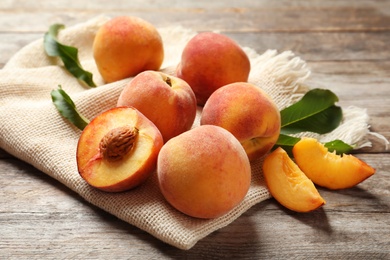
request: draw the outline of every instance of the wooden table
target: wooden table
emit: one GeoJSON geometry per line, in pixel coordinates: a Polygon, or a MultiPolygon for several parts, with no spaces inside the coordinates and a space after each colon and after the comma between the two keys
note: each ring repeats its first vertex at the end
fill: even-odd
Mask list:
{"type": "MultiPolygon", "coordinates": [[[[230,225],[215,232],[199,242],[190,251],[183,251],[167,245],[148,234],[90,205],[69,189],[27,164],[0,150],[0,259],[62,258],[141,259],[220,259],[320,258],[335,259],[390,259],[390,155],[378,138],[372,137],[373,146],[356,151],[356,156],[378,169],[374,176],[356,187],[336,192],[320,189],[321,193],[328,203],[322,209],[306,214],[295,213],[285,209],[272,199],[256,205],[230,225]]],[[[140,16],[159,27],[178,23],[198,31],[219,30],[244,45],[253,48],[260,53],[268,49],[291,50],[307,62],[313,72],[307,84],[313,87],[329,88],[339,96],[341,106],[353,105],[366,108],[370,117],[371,129],[390,140],[390,43],[390,1],[383,0],[353,1],[269,1],[265,0],[217,1],[154,1],[150,0],[114,1],[82,1],[70,0],[14,1],[0,2],[0,69],[11,56],[28,43],[41,37],[52,23],[62,23],[70,26],[101,14],[140,16]]]]}

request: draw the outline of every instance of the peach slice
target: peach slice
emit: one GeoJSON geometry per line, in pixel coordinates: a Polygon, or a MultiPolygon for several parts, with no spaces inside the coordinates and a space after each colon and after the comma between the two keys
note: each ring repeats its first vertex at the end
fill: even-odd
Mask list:
{"type": "Polygon", "coordinates": [[[84,129],[79,139],[77,149],[77,162],[78,170],[82,178],[92,186],[101,190],[111,192],[118,192],[128,190],[137,186],[144,182],[147,178],[156,168],[158,154],[163,144],[162,135],[154,124],[136,109],[131,107],[117,107],[104,112],[93,119],[84,129]]]}
{"type": "Polygon", "coordinates": [[[326,203],[324,199],[321,196],[311,180],[305,175],[282,148],[280,146],[265,158],[263,165],[263,173],[268,188],[272,196],[282,205],[291,210],[298,212],[310,212],[320,207],[326,203]]]}
{"type": "Polygon", "coordinates": [[[293,146],[293,154],[296,162],[303,172],[316,184],[333,190],[349,188],[354,186],[371,176],[375,173],[375,169],[370,166],[353,155],[345,155],[341,156],[334,153],[329,152],[325,146],[313,138],[303,138],[293,146]]]}

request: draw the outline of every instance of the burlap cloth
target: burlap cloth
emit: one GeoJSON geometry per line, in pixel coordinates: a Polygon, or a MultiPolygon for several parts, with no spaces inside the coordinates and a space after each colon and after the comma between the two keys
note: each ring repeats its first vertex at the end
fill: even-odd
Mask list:
{"type": "MultiPolygon", "coordinates": [[[[91,119],[103,111],[115,106],[119,93],[130,78],[109,84],[103,84],[92,57],[92,44],[95,33],[101,24],[110,18],[104,16],[100,16],[83,23],[61,30],[58,37],[61,43],[78,47],[80,61],[85,69],[93,73],[97,88],[86,88],[65,71],[59,59],[46,57],[43,46],[43,37],[27,45],[14,55],[0,72],[0,147],[11,154],[32,165],[72,189],[89,202],[167,243],[181,249],[190,249],[198,241],[212,232],[229,224],[254,205],[269,198],[270,194],[264,184],[261,172],[261,160],[252,164],[253,180],[249,191],[243,202],[228,214],[217,219],[203,220],[189,217],[177,211],[165,202],[158,187],[155,173],[141,186],[125,193],[105,193],[91,187],[78,175],[76,163],[76,147],[80,131],[71,124],[58,113],[51,100],[50,92],[60,84],[71,97],[82,114],[91,119]]],[[[262,88],[272,96],[280,109],[290,104],[301,95],[296,91],[310,73],[304,61],[289,51],[280,53],[271,49],[260,55],[248,48],[244,48],[250,57],[252,68],[249,81],[262,88]]],[[[368,117],[364,109],[354,108],[344,108],[344,123],[331,134],[317,137],[322,140],[340,138],[349,143],[361,146],[367,145],[366,135],[369,131],[367,124],[368,117]]],[[[164,41],[165,51],[165,60],[161,70],[172,73],[179,60],[183,47],[196,32],[177,26],[172,26],[167,28],[158,28],[164,41]]],[[[199,125],[199,112],[194,126],[199,125]]]]}

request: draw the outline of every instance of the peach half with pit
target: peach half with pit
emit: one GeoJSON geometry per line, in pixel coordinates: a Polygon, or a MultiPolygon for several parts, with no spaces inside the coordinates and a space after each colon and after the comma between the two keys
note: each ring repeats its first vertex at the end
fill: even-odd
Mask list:
{"type": "Polygon", "coordinates": [[[136,108],[157,126],[161,133],[165,142],[177,135],[189,130],[192,126],[195,119],[197,107],[195,95],[189,85],[184,81],[179,78],[172,76],[162,72],[154,71],[149,71],[142,72],[136,76],[125,86],[120,95],[117,102],[117,106],[131,106],[136,108]]]}
{"type": "Polygon", "coordinates": [[[267,93],[251,83],[243,82],[236,82],[222,87],[215,91],[209,98],[203,108],[200,121],[201,125],[205,125],[209,124],[223,127],[233,134],[240,142],[244,148],[251,162],[252,161],[261,157],[271,150],[278,138],[280,133],[281,123],[280,113],[276,105],[272,99],[267,93]]]}
{"type": "Polygon", "coordinates": [[[263,175],[267,186],[271,194],[280,204],[289,209],[298,212],[310,212],[320,207],[325,204],[325,200],[321,196],[313,183],[300,169],[282,148],[278,147],[272,152],[266,156],[263,165],[263,175]]]}
{"type": "Polygon", "coordinates": [[[176,76],[186,81],[192,88],[196,96],[198,105],[203,106],[209,97],[214,91],[223,86],[235,82],[247,81],[250,73],[250,60],[242,48],[232,39],[225,35],[213,32],[203,32],[196,35],[188,42],[183,50],[180,62],[176,70],[176,76]]]}
{"type": "Polygon", "coordinates": [[[93,46],[93,55],[98,69],[105,82],[109,83],[137,75],[139,73],[146,70],[158,70],[162,64],[164,57],[164,48],[161,36],[156,28],[150,23],[138,17],[126,16],[119,16],[111,19],[100,27],[94,39],[93,46]]]}
{"type": "Polygon", "coordinates": [[[337,155],[335,152],[329,152],[325,146],[316,139],[306,137],[297,142],[294,146],[292,151],[296,162],[302,171],[316,184],[323,187],[334,190],[350,188],[360,183],[371,176],[375,173],[375,169],[356,157],[350,154],[337,155]]]}
{"type": "Polygon", "coordinates": [[[163,145],[158,157],[157,172],[159,187],[167,202],[179,211],[193,217],[207,219],[219,217],[227,213],[239,204],[245,197],[249,189],[251,181],[251,166],[244,150],[236,138],[229,131],[217,126],[208,125],[196,127],[173,138],[163,145]]]}
{"type": "Polygon", "coordinates": [[[127,107],[116,107],[108,110],[95,117],[84,129],[78,141],[76,158],[79,173],[84,180],[92,186],[101,190],[111,192],[119,192],[129,190],[143,183],[156,168],[158,154],[163,144],[163,140],[161,134],[155,125],[135,108],[127,107]]]}

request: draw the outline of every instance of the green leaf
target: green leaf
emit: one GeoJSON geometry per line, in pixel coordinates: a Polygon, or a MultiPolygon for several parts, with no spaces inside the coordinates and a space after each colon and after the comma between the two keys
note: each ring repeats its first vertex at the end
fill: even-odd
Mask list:
{"type": "Polygon", "coordinates": [[[81,65],[78,58],[78,49],[74,47],[61,44],[57,41],[57,37],[59,30],[64,28],[64,25],[60,24],[55,24],[50,26],[49,31],[45,33],[44,38],[44,47],[47,55],[51,57],[59,57],[63,62],[66,69],[74,76],[78,79],[86,84],[91,87],[96,87],[96,85],[93,81],[92,77],[93,77],[92,73],[84,70],[81,65]]]}
{"type": "Polygon", "coordinates": [[[324,134],[330,132],[339,126],[342,118],[342,110],[340,107],[333,105],[318,113],[307,117],[303,117],[302,119],[282,128],[281,131],[284,134],[291,134],[303,132],[307,131],[316,133],[320,134],[324,134]]]}
{"type": "Polygon", "coordinates": [[[353,150],[353,146],[350,145],[340,140],[333,140],[335,141],[331,141],[324,144],[327,149],[331,152],[336,151],[336,154],[343,154],[351,152],[353,150]]]}
{"type": "Polygon", "coordinates": [[[87,119],[77,111],[76,107],[74,103],[67,93],[59,86],[59,88],[51,92],[52,101],[59,112],[60,114],[71,122],[77,127],[82,131],[89,122],[89,120],[87,119]]]}
{"type": "Polygon", "coordinates": [[[298,133],[308,131],[322,134],[327,133],[335,129],[340,124],[342,117],[342,111],[340,107],[333,105],[338,101],[338,97],[334,93],[329,90],[323,89],[312,89],[303,96],[301,100],[282,110],[281,113],[281,133],[286,134],[298,133]]]}

